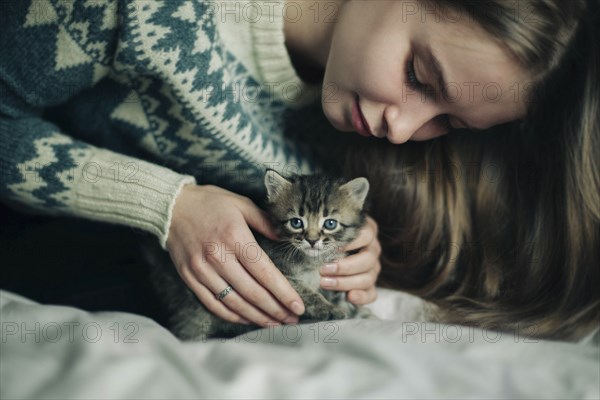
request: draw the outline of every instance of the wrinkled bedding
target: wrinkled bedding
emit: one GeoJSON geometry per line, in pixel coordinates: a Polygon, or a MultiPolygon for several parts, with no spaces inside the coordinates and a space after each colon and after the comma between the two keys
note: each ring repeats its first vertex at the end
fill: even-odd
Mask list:
{"type": "Polygon", "coordinates": [[[578,343],[532,340],[525,334],[510,334],[427,322],[426,304],[417,298],[401,292],[379,289],[379,300],[370,307],[380,319],[336,321],[265,329],[228,340],[213,339],[202,343],[182,343],[154,321],[138,315],[116,312],[89,313],[76,308],[39,304],[10,292],[0,291],[0,318],[2,325],[2,339],[0,345],[0,398],[128,398],[396,398],[462,398],[569,398],[598,399],[600,395],[600,343],[598,330],[578,343]]]}

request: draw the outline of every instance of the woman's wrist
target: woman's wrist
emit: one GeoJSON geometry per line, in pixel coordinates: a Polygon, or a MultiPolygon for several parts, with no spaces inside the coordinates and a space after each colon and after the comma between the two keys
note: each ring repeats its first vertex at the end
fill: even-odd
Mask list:
{"type": "Polygon", "coordinates": [[[178,223],[181,212],[186,206],[186,198],[189,192],[193,190],[192,188],[198,189],[200,187],[194,182],[186,183],[181,186],[174,199],[171,210],[170,214],[170,218],[168,222],[167,230],[168,234],[165,240],[165,245],[162,247],[166,250],[169,250],[171,246],[171,242],[175,234],[174,232],[178,223]]]}
{"type": "Polygon", "coordinates": [[[164,225],[163,235],[159,236],[160,245],[164,250],[168,250],[168,241],[170,237],[171,239],[173,228],[177,224],[179,212],[177,211],[181,208],[186,206],[184,200],[186,196],[193,188],[197,188],[197,184],[195,178],[190,176],[183,176],[183,178],[175,191],[168,210],[167,219],[164,225]]]}

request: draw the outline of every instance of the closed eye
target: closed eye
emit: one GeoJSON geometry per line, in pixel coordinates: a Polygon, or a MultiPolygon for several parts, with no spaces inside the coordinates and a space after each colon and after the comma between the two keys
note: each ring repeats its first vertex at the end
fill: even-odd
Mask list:
{"type": "Polygon", "coordinates": [[[409,86],[414,90],[421,92],[425,90],[426,86],[420,82],[416,76],[414,65],[414,56],[412,56],[406,65],[406,80],[409,86]]]}

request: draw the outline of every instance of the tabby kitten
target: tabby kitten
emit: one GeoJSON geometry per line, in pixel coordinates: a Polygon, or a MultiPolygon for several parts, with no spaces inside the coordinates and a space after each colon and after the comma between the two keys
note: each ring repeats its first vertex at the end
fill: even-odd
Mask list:
{"type": "MultiPolygon", "coordinates": [[[[305,313],[300,317],[300,321],[339,319],[370,316],[370,311],[346,301],[346,292],[324,290],[320,288],[320,269],[324,264],[346,256],[339,249],[354,240],[365,221],[364,203],[369,189],[367,178],[357,178],[348,182],[319,175],[309,176],[295,176],[287,179],[273,170],[268,170],[264,180],[267,191],[267,211],[278,234],[280,241],[274,241],[254,232],[258,244],[282,272],[302,298],[305,305],[305,313]]],[[[167,253],[159,249],[154,254],[146,253],[147,260],[151,266],[151,278],[169,315],[169,329],[182,340],[204,340],[211,337],[232,337],[261,327],[254,325],[234,324],[223,320],[208,311],[179,277],[167,253]]]]}

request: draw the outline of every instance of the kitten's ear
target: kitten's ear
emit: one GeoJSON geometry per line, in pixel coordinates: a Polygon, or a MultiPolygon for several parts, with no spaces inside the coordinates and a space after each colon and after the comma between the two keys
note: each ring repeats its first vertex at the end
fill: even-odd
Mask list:
{"type": "Polygon", "coordinates": [[[286,190],[291,186],[291,182],[286,179],[274,170],[270,169],[267,169],[264,182],[266,188],[269,201],[274,201],[282,192],[286,190]]]}
{"type": "Polygon", "coordinates": [[[368,193],[370,185],[367,179],[363,177],[359,177],[352,180],[341,186],[339,190],[343,190],[347,191],[351,199],[357,204],[359,208],[362,208],[368,193]]]}

